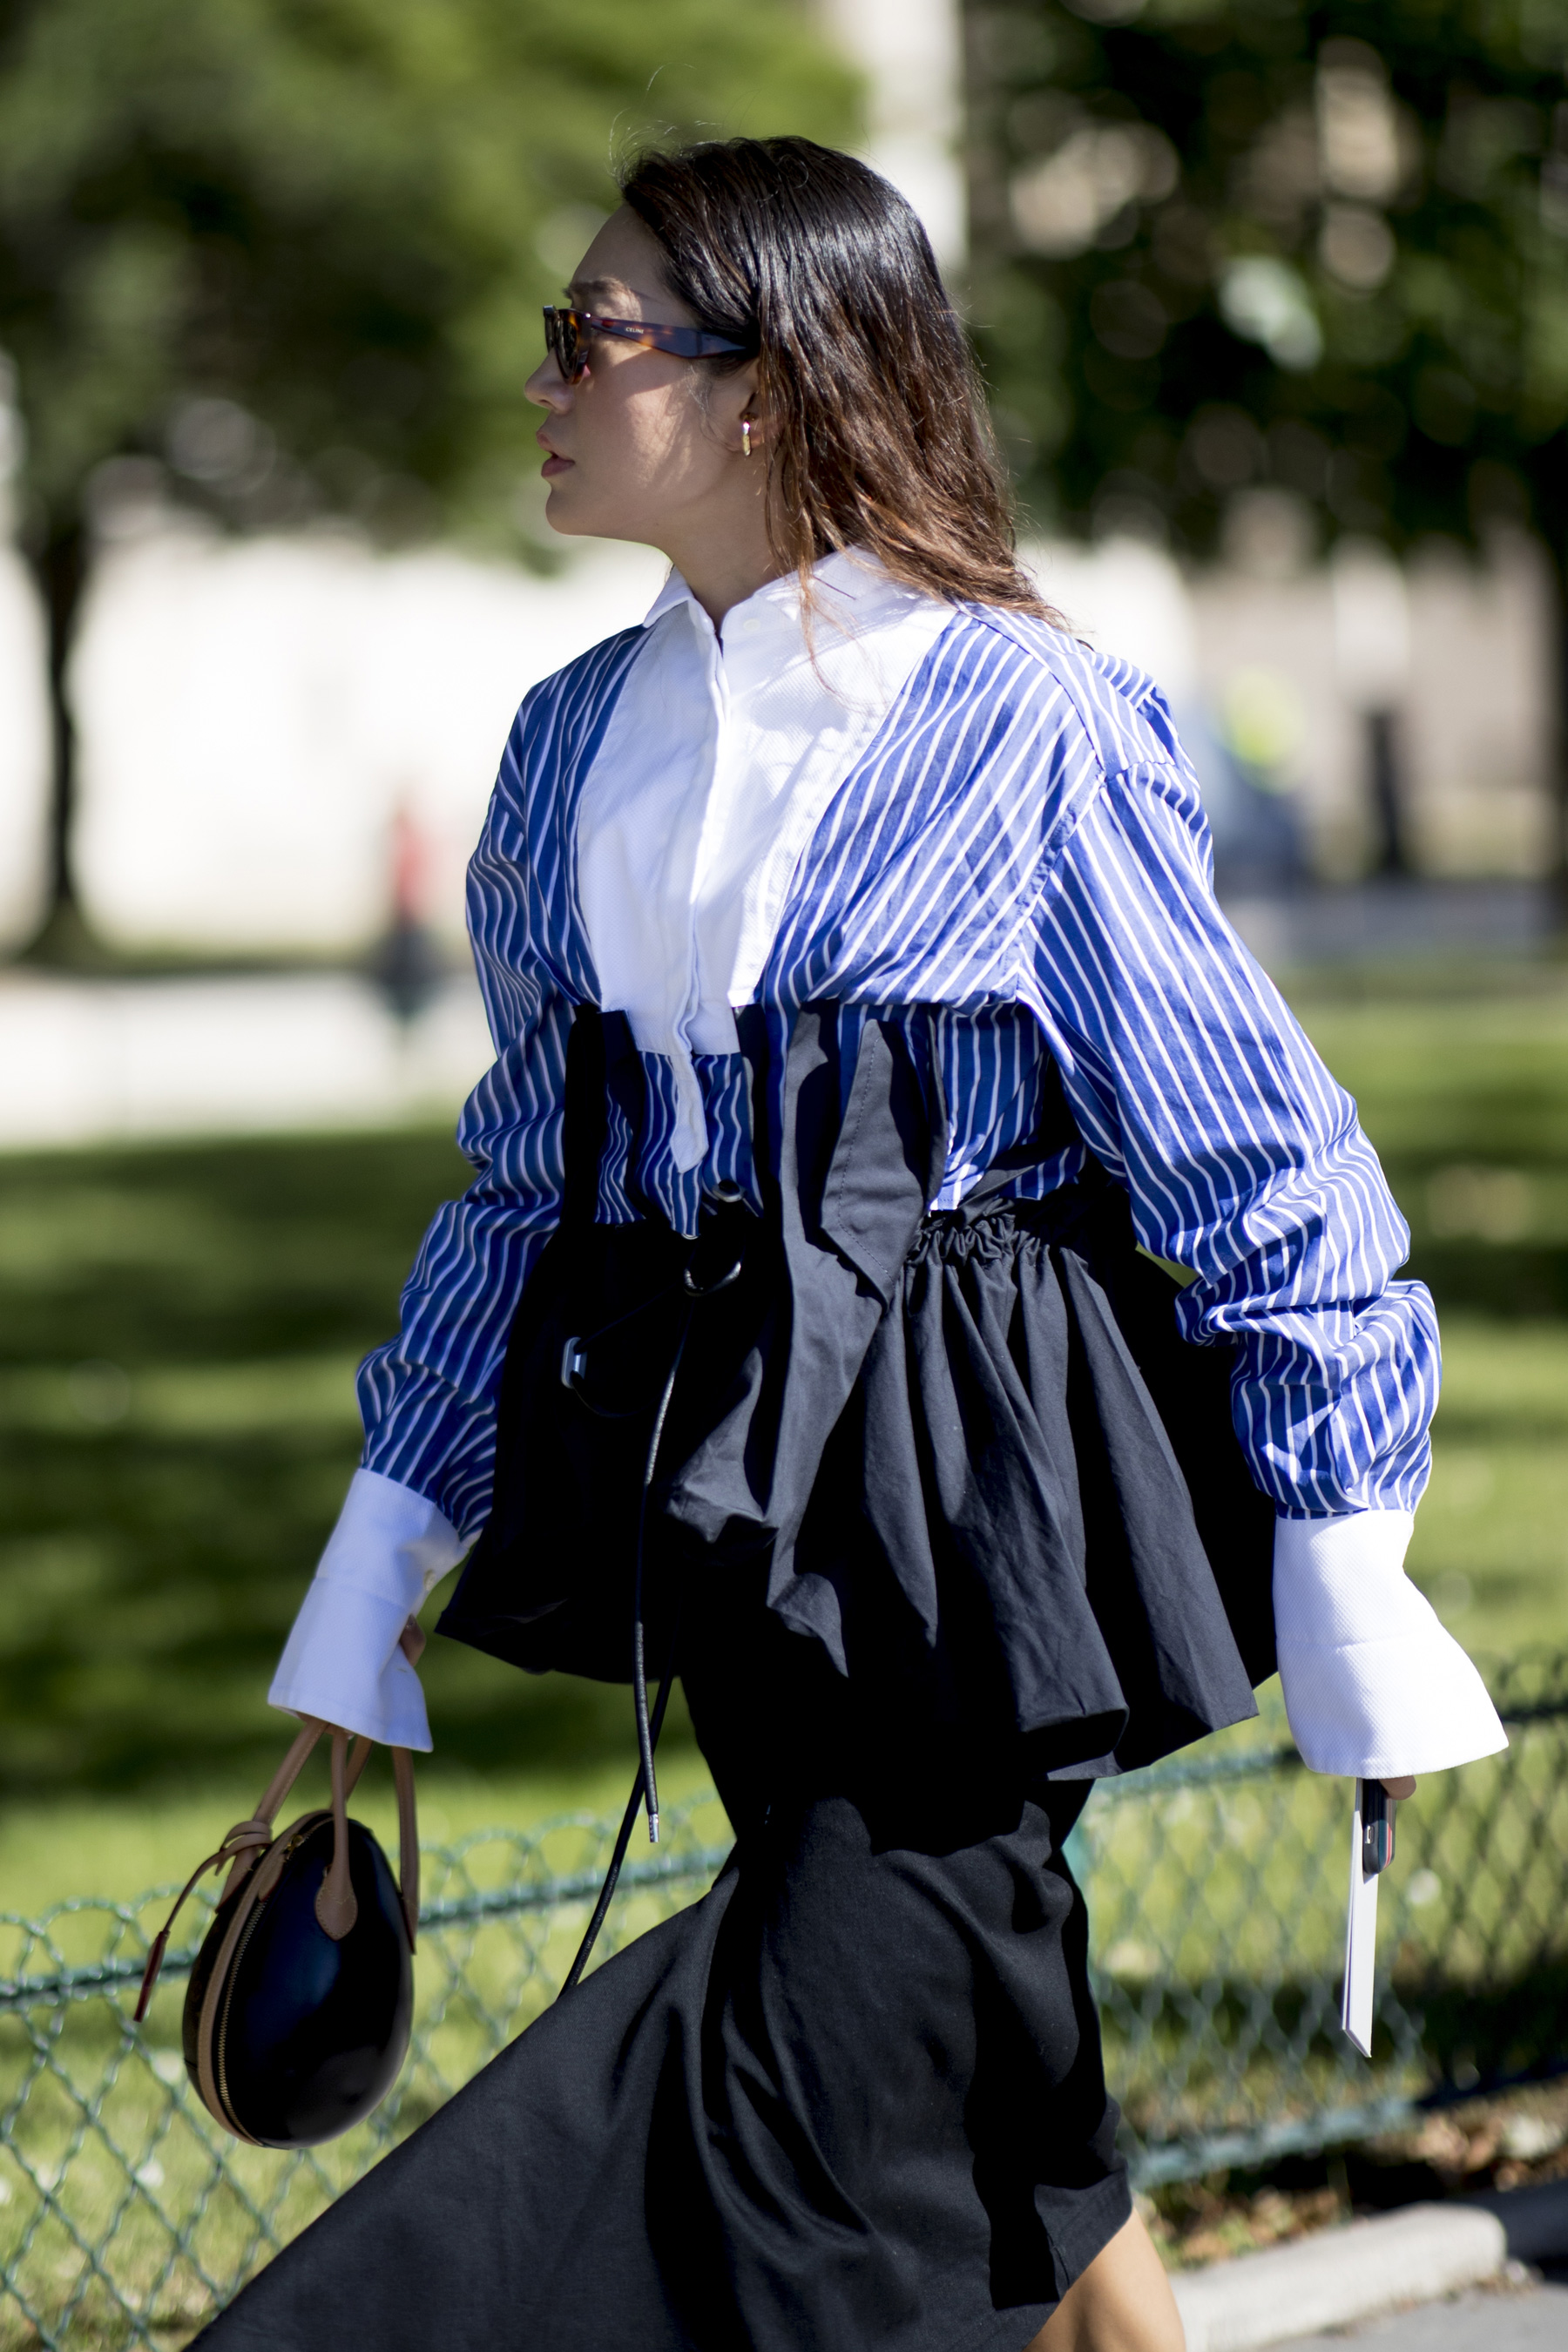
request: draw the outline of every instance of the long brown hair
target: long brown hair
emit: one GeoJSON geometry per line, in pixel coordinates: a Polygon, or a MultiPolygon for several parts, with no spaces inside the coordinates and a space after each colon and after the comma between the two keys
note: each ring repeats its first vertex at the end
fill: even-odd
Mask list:
{"type": "Polygon", "coordinates": [[[769,539],[781,570],[795,569],[807,587],[812,563],[830,551],[858,547],[877,556],[893,578],[942,599],[999,604],[1056,620],[1016,558],[1012,503],[967,341],[945,293],[926,236],[910,206],[888,182],[850,156],[797,137],[704,142],[640,154],[620,175],[622,196],[660,246],[668,286],[701,328],[741,343],[740,354],[702,363],[722,373],[756,357],[770,468],[769,539]]]}

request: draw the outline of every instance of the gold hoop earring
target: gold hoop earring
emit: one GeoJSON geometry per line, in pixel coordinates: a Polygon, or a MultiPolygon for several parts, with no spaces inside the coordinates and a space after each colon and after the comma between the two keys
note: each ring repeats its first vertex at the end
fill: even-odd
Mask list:
{"type": "Polygon", "coordinates": [[[742,418],[742,456],[749,460],[752,455],[752,421],[748,418],[742,418]]]}

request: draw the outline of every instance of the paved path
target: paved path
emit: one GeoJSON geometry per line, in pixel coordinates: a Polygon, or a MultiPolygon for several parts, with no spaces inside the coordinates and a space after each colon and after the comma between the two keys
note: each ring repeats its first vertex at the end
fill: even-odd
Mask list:
{"type": "Polygon", "coordinates": [[[1226,913],[1254,954],[1269,970],[1346,961],[1384,964],[1415,956],[1430,960],[1450,952],[1488,955],[1540,953],[1550,935],[1556,917],[1549,884],[1524,881],[1446,882],[1412,879],[1313,888],[1277,894],[1223,893],[1226,913]]]}
{"type": "Polygon", "coordinates": [[[1568,2271],[1561,2270],[1539,2285],[1498,2291],[1475,2290],[1446,2301],[1366,2322],[1334,2334],[1295,2339],[1277,2352],[1342,2352],[1347,2344],[1368,2347],[1368,2352],[1568,2352],[1568,2271]]]}
{"type": "Polygon", "coordinates": [[[467,973],[445,982],[416,1018],[400,1024],[373,983],[348,972],[108,982],[0,971],[0,1150],[51,1147],[138,1138],[373,1126],[427,1116],[448,1121],[492,1056],[477,989],[467,973]]]}

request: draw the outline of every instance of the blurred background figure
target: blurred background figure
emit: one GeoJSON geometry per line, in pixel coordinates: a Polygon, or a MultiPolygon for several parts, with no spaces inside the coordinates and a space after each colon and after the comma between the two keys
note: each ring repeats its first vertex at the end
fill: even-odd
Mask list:
{"type": "Polygon", "coordinates": [[[395,804],[389,835],[391,921],[372,957],[371,969],[397,1020],[408,1024],[425,1008],[447,967],[428,919],[433,864],[431,849],[406,802],[400,800],[395,804]]]}
{"type": "Polygon", "coordinates": [[[242,43],[223,6],[127,11],[119,0],[50,0],[25,13],[0,77],[0,341],[16,551],[1,582],[0,926],[35,970],[195,958],[363,956],[376,936],[378,849],[398,774],[431,844],[430,921],[458,949],[461,866],[509,709],[613,609],[636,620],[648,567],[606,551],[595,576],[542,541],[521,383],[537,316],[608,204],[603,144],[756,108],[860,145],[916,201],[978,338],[1038,572],[1073,623],[1154,671],[1179,711],[1205,786],[1226,887],[1248,904],[1316,882],[1389,877],[1492,887],[1424,901],[1422,922],[1526,939],[1546,928],[1563,867],[1563,433],[1568,373],[1552,321],[1568,289],[1568,119],[1556,12],[1525,7],[1447,26],[1407,0],[1324,12],[1290,0],[1171,9],[1128,0],[828,0],[729,16],[707,0],[601,1],[610,47],[532,6],[445,10],[437,58],[411,43],[395,9],[347,63],[329,11],[305,24],[259,8],[242,43]],[[1297,712],[1289,751],[1253,756],[1263,675],[1297,712]]]}
{"type": "Polygon", "coordinates": [[[1346,534],[1334,543],[1331,571],[1336,676],[1346,705],[1363,720],[1371,872],[1384,876],[1407,874],[1413,864],[1405,779],[1402,772],[1401,712],[1410,688],[1411,658],[1409,603],[1403,572],[1384,542],[1346,534]]]}
{"type": "MultiPolygon", "coordinates": [[[[850,35],[786,0],[595,0],[565,13],[542,0],[231,5],[231,0],[30,0],[0,32],[0,1265],[5,1514],[0,1531],[0,1779],[21,1807],[0,1822],[6,1899],[29,1900],[25,1849],[50,1884],[159,1875],[165,1814],[133,1797],[124,1847],[98,1811],[201,1768],[237,1790],[277,1743],[261,1699],[279,1618],[320,1545],[324,1488],[356,1451],[353,1366],[395,1318],[396,1292],[433,1205],[468,1179],[450,1141],[454,1109],[491,1057],[463,936],[463,877],[512,714],[530,685],[650,604],[663,569],[647,551],[546,544],[527,379],[541,356],[541,316],[616,200],[610,161],[640,140],[758,124],[853,142],[868,116],[850,35]],[[80,1844],[36,1809],[73,1800],[80,1844]]],[[[620,1769],[596,1708],[523,1707],[462,1669],[449,1689],[445,1769],[562,1776],[620,1769]]],[[[961,256],[963,214],[952,18],[927,11],[934,130],[918,93],[870,110],[948,210],[950,251],[961,256]]]]}
{"type": "Polygon", "coordinates": [[[283,7],[38,0],[9,19],[0,67],[0,346],[7,354],[17,545],[32,576],[43,626],[49,752],[42,859],[24,940],[36,962],[80,964],[110,944],[78,853],[79,794],[96,799],[99,743],[77,724],[74,660],[105,549],[139,534],[304,534],[335,527],[359,544],[411,545],[453,532],[500,559],[538,551],[540,499],[523,383],[536,346],[538,312],[611,205],[605,146],[766,102],[831,137],[853,130],[853,74],[782,0],[733,16],[712,0],[640,7],[612,0],[581,12],[464,0],[436,12],[399,0],[370,19],[339,0],[302,16],[283,7]]]}
{"type": "MultiPolygon", "coordinates": [[[[489,1054],[463,942],[463,877],[510,718],[526,688],[652,601],[660,566],[645,550],[545,544],[524,380],[538,355],[539,318],[612,201],[605,147],[697,126],[796,129],[859,146],[920,207],[977,340],[1019,486],[1028,560],[1068,623],[1159,680],[1200,772],[1226,904],[1376,1114],[1379,1049],[1331,1009],[1349,991],[1432,1007],[1404,1063],[1465,1097],[1384,1129],[1426,1270],[1463,1304],[1563,1311],[1561,1177],[1534,1046],[1502,1107],[1496,1042],[1468,1050],[1440,997],[1456,983],[1501,1024],[1550,1022],[1559,869],[1565,348],[1553,325],[1568,289],[1568,37],[1553,8],[1436,22],[1426,5],[1106,0],[768,0],[739,16],[718,0],[602,0],[564,18],[535,0],[321,11],[35,0],[0,51],[0,334],[11,543],[0,555],[0,919],[16,961],[0,977],[0,1142],[68,1157],[9,1160],[17,1370],[50,1431],[0,1581],[18,1601],[0,1728],[38,1788],[162,1769],[182,1746],[177,1705],[153,1738],[140,1711],[188,1674],[192,1637],[160,1619],[119,1650],[124,1732],[72,1698],[64,1663],[94,1636],[47,1566],[67,1525],[89,1591],[187,1590],[250,1629],[210,1657],[236,1753],[267,1738],[263,1673],[329,1507],[310,1480],[267,1486],[267,1578],[247,1588],[223,1512],[172,1550],[125,1483],[160,1425],[187,1471],[195,1445],[221,1493],[267,1361],[311,1358],[294,1397],[337,1395],[336,1417],[276,1438],[289,1459],[353,1455],[352,1360],[390,1327],[395,1286],[432,1200],[464,1175],[442,1133],[489,1054]],[[185,1428],[179,1365],[232,1366],[231,1433],[185,1428]],[[71,1402],[79,1362],[119,1367],[125,1413],[85,1420],[71,1402]],[[294,1248],[332,1274],[313,1307],[283,1271],[294,1248]],[[88,1530],[73,1467],[85,1443],[105,1473],[88,1530]],[[331,1237],[368,1197],[353,1252],[331,1237]]],[[[452,1666],[450,1753],[493,1759],[559,1752],[564,1728],[522,1732],[465,1664],[452,1666]]]]}

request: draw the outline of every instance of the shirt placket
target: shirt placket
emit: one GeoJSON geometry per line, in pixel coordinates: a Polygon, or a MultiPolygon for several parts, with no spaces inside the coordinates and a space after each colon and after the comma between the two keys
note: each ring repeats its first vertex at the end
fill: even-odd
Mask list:
{"type": "Polygon", "coordinates": [[[716,788],[723,769],[730,710],[730,696],[721,647],[715,634],[694,619],[693,625],[704,667],[712,715],[709,758],[698,764],[693,795],[683,820],[693,835],[689,857],[683,860],[683,879],[679,903],[669,905],[671,961],[679,960],[684,985],[683,1007],[674,1024],[679,1049],[673,1058],[680,1148],[677,1156],[684,1166],[700,1165],[708,1150],[706,1108],[692,1058],[691,1024],[700,1003],[701,980],[697,917],[700,878],[714,822],[716,788]]]}
{"type": "Polygon", "coordinates": [[[731,972],[705,961],[702,914],[715,867],[721,865],[730,830],[734,821],[736,795],[743,781],[749,739],[747,690],[753,661],[750,650],[719,649],[714,685],[716,719],[714,760],[694,873],[691,907],[692,1002],[713,1012],[729,1009],[731,972]]]}

